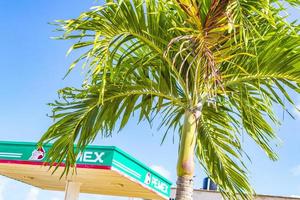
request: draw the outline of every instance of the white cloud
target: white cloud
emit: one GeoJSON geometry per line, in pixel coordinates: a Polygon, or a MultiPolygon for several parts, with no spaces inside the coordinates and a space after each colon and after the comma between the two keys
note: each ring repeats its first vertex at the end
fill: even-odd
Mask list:
{"type": "Polygon", "coordinates": [[[297,166],[291,169],[291,173],[295,176],[300,176],[300,165],[297,166]]]}
{"type": "Polygon", "coordinates": [[[171,173],[166,169],[162,166],[158,165],[152,165],[151,167],[152,169],[166,178],[169,179],[171,178],[171,173]]]}
{"type": "Polygon", "coordinates": [[[56,197],[52,197],[51,200],[62,200],[60,198],[56,197]]]}
{"type": "Polygon", "coordinates": [[[5,182],[5,181],[1,179],[0,182],[0,200],[4,200],[5,199],[4,196],[5,182]]]}
{"type": "Polygon", "coordinates": [[[31,187],[27,195],[26,200],[38,200],[38,196],[40,191],[38,188],[32,187],[31,187]]]}
{"type": "Polygon", "coordinates": [[[300,198],[300,196],[298,195],[292,195],[289,197],[296,198],[300,198]]]}

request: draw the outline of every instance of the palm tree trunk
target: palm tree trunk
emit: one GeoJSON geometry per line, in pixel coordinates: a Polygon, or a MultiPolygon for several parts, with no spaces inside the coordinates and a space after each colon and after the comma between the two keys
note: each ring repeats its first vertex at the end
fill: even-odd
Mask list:
{"type": "Polygon", "coordinates": [[[193,178],[188,176],[178,176],[176,184],[177,184],[176,195],[176,200],[192,200],[193,190],[193,178]]]}
{"type": "Polygon", "coordinates": [[[181,136],[177,166],[177,174],[178,178],[176,183],[177,185],[176,196],[176,200],[192,200],[193,188],[194,163],[194,152],[196,141],[196,123],[197,117],[194,113],[190,111],[186,111],[185,116],[184,123],[181,136]]]}

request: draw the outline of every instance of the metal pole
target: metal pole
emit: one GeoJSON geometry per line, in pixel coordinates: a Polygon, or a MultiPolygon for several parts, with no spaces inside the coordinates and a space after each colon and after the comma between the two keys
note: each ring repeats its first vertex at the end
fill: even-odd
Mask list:
{"type": "Polygon", "coordinates": [[[80,187],[81,183],[73,181],[67,181],[65,189],[65,199],[63,200],[78,200],[79,198],[80,191],[80,187]]]}

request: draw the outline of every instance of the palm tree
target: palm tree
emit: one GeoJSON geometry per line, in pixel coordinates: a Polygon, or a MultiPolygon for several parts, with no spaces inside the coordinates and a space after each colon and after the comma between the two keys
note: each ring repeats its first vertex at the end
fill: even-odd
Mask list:
{"type": "Polygon", "coordinates": [[[300,0],[259,0],[255,1],[239,0],[121,0],[115,1],[107,0],[104,5],[93,7],[90,11],[82,13],[77,19],[57,21],[58,29],[63,32],[59,39],[78,39],[69,51],[80,49],[81,56],[72,64],[68,73],[79,63],[86,67],[86,79],[81,88],[68,87],[58,91],[63,99],[52,104],[55,122],[42,137],[39,144],[54,142],[48,156],[49,162],[66,162],[65,173],[69,172],[70,166],[74,165],[76,155],[100,134],[104,137],[111,136],[115,130],[122,130],[135,111],[139,116],[139,120],[146,120],[151,124],[155,118],[161,121],[158,127],[165,127],[167,133],[171,130],[179,133],[180,139],[177,168],[177,200],[192,200],[194,164],[194,156],[212,180],[217,183],[222,194],[229,199],[250,199],[254,192],[248,181],[247,172],[244,162],[246,155],[243,150],[240,138],[246,135],[253,139],[272,160],[278,159],[272,148],[276,135],[272,127],[280,122],[274,113],[273,105],[279,104],[287,113],[287,103],[295,105],[287,90],[300,93],[300,48],[299,26],[295,23],[288,23],[281,15],[287,11],[286,7],[300,5],[300,0]],[[72,148],[76,142],[78,149],[72,148]]]}

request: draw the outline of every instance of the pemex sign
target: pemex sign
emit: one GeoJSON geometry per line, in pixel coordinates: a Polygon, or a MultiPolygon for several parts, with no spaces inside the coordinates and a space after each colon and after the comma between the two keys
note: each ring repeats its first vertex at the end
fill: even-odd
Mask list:
{"type": "MultiPolygon", "coordinates": [[[[128,154],[116,147],[112,146],[94,146],[92,145],[87,147],[84,151],[79,153],[76,159],[76,167],[79,169],[87,169],[96,170],[94,169],[110,170],[115,172],[129,180],[156,194],[163,199],[168,199],[170,195],[171,182],[165,178],[128,154]]],[[[49,148],[51,148],[51,144],[38,148],[36,147],[36,143],[20,142],[0,142],[0,164],[31,165],[38,165],[43,166],[47,164],[46,159],[49,148]]],[[[1,173],[1,166],[0,168],[0,175],[1,173]]]]}

